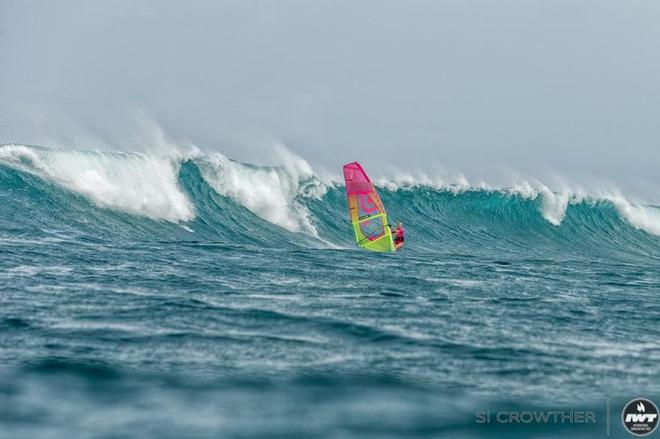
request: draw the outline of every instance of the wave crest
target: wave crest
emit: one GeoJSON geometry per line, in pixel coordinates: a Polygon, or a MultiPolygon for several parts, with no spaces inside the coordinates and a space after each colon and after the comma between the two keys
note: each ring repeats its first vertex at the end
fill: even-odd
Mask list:
{"type": "MultiPolygon", "coordinates": [[[[196,239],[201,239],[205,232],[211,237],[240,235],[251,242],[274,240],[281,242],[282,235],[291,232],[299,235],[289,241],[307,243],[312,240],[339,245],[351,245],[352,239],[343,186],[332,179],[321,181],[307,162],[282,147],[278,149],[280,166],[258,166],[235,161],[220,153],[205,155],[198,152],[192,157],[121,153],[59,150],[22,145],[1,145],[0,164],[31,174],[90,200],[94,205],[154,220],[163,220],[185,226],[188,234],[194,230],[196,239]]],[[[434,246],[436,242],[472,245],[491,238],[493,248],[500,247],[500,240],[533,243],[533,239],[557,240],[569,243],[598,232],[600,237],[591,241],[609,241],[614,232],[639,242],[640,237],[629,234],[637,229],[660,237],[660,208],[632,202],[616,192],[594,195],[565,188],[557,192],[533,180],[523,180],[506,188],[493,188],[483,184],[473,186],[463,177],[453,183],[428,179],[418,181],[413,178],[394,180],[376,179],[391,218],[405,220],[412,235],[423,236],[426,244],[434,246]]],[[[15,211],[27,215],[26,208],[17,206],[15,211]]],[[[646,249],[658,245],[654,240],[646,249]]],[[[8,214],[8,224],[15,220],[8,214]]]]}
{"type": "Polygon", "coordinates": [[[302,196],[321,196],[323,191],[321,182],[310,184],[314,174],[308,164],[290,155],[285,156],[287,160],[282,167],[259,167],[245,164],[229,159],[218,152],[207,156],[198,158],[195,162],[200,169],[204,179],[218,194],[231,198],[258,216],[291,232],[302,232],[318,237],[318,233],[312,222],[310,213],[306,206],[298,199],[302,196]]]}
{"type": "Polygon", "coordinates": [[[100,207],[115,209],[153,219],[174,222],[189,221],[195,217],[195,211],[192,203],[180,188],[177,180],[180,161],[172,158],[147,155],[140,153],[118,153],[48,149],[21,145],[2,145],[0,149],[0,162],[23,171],[31,173],[86,197],[100,207]]]}

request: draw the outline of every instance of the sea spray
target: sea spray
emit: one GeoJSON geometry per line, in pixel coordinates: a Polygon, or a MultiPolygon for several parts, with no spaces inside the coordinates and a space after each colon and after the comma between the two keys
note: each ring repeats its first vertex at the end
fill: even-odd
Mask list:
{"type": "Polygon", "coordinates": [[[194,218],[194,206],[180,188],[177,179],[180,161],[175,158],[137,153],[78,151],[39,148],[20,145],[2,145],[0,149],[0,162],[24,171],[32,173],[86,197],[100,207],[115,209],[129,213],[172,222],[188,221],[194,218]]]}
{"type": "MultiPolygon", "coordinates": [[[[189,222],[188,230],[200,230],[200,224],[194,224],[201,209],[204,213],[204,224],[215,223],[219,229],[230,218],[242,215],[232,206],[211,205],[184,185],[181,178],[182,162],[198,171],[188,177],[194,180],[200,178],[216,194],[227,199],[287,233],[301,234],[338,245],[351,244],[342,238],[349,235],[343,186],[334,180],[318,178],[309,164],[282,146],[275,149],[280,166],[258,166],[235,161],[220,153],[205,154],[199,151],[187,156],[180,153],[162,154],[73,151],[12,144],[0,146],[0,165],[34,175],[75,194],[82,195],[96,206],[158,221],[163,220],[174,223],[189,222]]],[[[448,233],[460,242],[491,229],[518,242],[526,236],[550,236],[543,223],[556,227],[557,243],[575,232],[574,240],[596,234],[630,236],[634,229],[660,236],[660,212],[656,207],[629,200],[620,193],[612,190],[591,195],[582,190],[573,190],[565,185],[558,190],[553,190],[534,179],[520,180],[508,187],[497,188],[482,184],[472,185],[458,173],[459,179],[432,179],[427,176],[400,175],[398,179],[376,178],[376,184],[381,189],[391,216],[405,220],[415,233],[409,247],[415,245],[414,236],[447,238],[448,233]],[[568,217],[570,225],[564,226],[568,217]]],[[[243,223],[244,233],[260,236],[262,227],[253,220],[242,218],[231,233],[237,233],[243,223]]],[[[429,238],[416,240],[430,245],[429,238]]]]}

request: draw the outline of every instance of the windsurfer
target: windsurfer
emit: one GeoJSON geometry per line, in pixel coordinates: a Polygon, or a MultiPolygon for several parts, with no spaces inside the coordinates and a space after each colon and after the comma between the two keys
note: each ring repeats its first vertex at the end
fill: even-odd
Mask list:
{"type": "Polygon", "coordinates": [[[397,222],[396,228],[390,227],[392,230],[393,237],[393,241],[396,247],[397,246],[401,245],[404,243],[405,235],[405,230],[401,222],[397,222]]]}

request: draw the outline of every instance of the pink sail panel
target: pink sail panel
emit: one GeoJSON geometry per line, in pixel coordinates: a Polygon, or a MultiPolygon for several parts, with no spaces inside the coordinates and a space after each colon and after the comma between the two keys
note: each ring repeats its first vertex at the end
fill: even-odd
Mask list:
{"type": "Polygon", "coordinates": [[[371,194],[357,194],[358,198],[360,207],[360,211],[366,214],[372,214],[377,213],[379,209],[375,202],[371,198],[371,194]]]}
{"type": "Polygon", "coordinates": [[[359,163],[355,162],[344,165],[343,169],[347,195],[349,199],[357,198],[357,218],[361,218],[384,212],[384,208],[382,202],[371,181],[362,167],[359,163]]]}
{"type": "Polygon", "coordinates": [[[343,170],[346,186],[347,195],[372,192],[372,183],[360,164],[356,162],[344,165],[343,170]]]}

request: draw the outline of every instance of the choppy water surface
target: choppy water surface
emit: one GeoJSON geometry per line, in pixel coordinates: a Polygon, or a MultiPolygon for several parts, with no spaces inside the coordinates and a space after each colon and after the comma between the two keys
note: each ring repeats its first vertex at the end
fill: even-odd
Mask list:
{"type": "Polygon", "coordinates": [[[418,187],[382,187],[382,196],[392,218],[404,220],[409,233],[405,251],[389,255],[370,254],[353,247],[342,187],[322,184],[304,168],[284,169],[242,165],[219,156],[176,162],[139,155],[72,152],[6,144],[0,152],[0,437],[469,437],[605,437],[608,398],[612,406],[611,434],[623,438],[619,412],[626,401],[641,396],[660,402],[660,303],[660,239],[654,234],[657,209],[616,199],[563,199],[552,193],[526,195],[509,191],[418,187]],[[582,410],[595,412],[597,424],[545,424],[477,423],[477,411],[582,410]]]}

